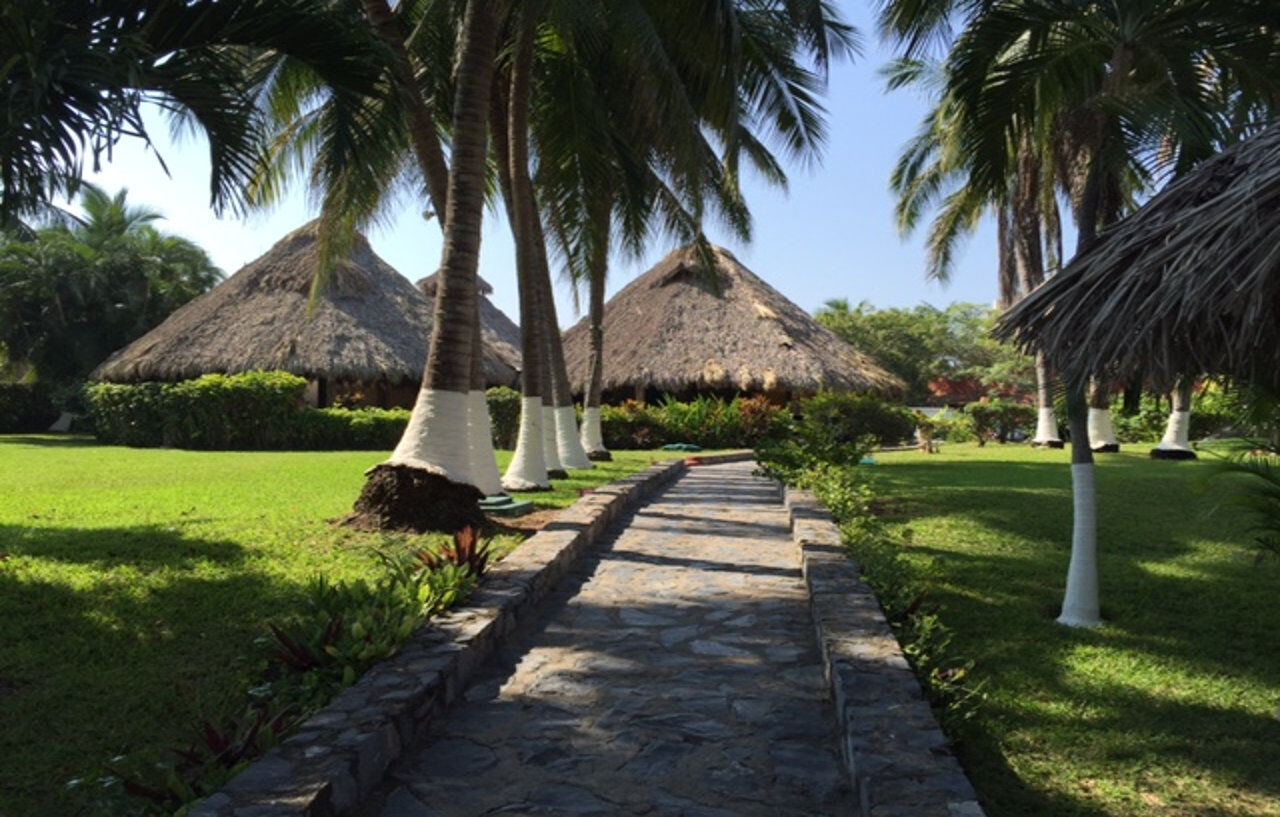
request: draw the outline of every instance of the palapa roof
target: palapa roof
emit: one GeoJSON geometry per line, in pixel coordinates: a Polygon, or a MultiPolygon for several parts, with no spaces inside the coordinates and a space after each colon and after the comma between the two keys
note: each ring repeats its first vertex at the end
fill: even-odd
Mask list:
{"type": "MultiPolygon", "coordinates": [[[[703,389],[761,391],[784,389],[797,392],[895,390],[903,384],[865,355],[822,326],[745,267],[728,251],[715,246],[720,268],[713,283],[694,249],[688,247],[675,251],[615,295],[604,307],[604,390],[644,386],[675,393],[703,389]]],[[[573,390],[583,391],[588,372],[588,321],[584,319],[564,334],[564,350],[573,390]]]]}
{"type": "MultiPolygon", "coordinates": [[[[332,283],[308,315],[311,286],[317,263],[317,222],[311,222],[281,239],[268,252],[207,293],[180,308],[150,332],[112,355],[91,374],[92,379],[118,382],[175,381],[213,373],[236,373],[257,370],[283,370],[311,379],[402,382],[420,380],[425,366],[430,334],[432,303],[408,281],[374,252],[364,237],[357,234],[350,257],[335,266],[332,283]]],[[[516,370],[488,349],[484,366],[488,382],[509,385],[517,380],[516,370]]]]}
{"type": "MultiPolygon", "coordinates": [[[[482,338],[487,346],[503,361],[517,371],[522,369],[521,351],[522,345],[520,327],[486,297],[494,292],[492,286],[482,278],[477,275],[477,281],[482,338]]],[[[428,299],[435,299],[437,273],[417,281],[416,285],[428,299]]]]}
{"type": "Polygon", "coordinates": [[[1141,373],[1167,386],[1180,375],[1222,374],[1280,387],[1280,233],[1280,126],[1274,126],[1207,161],[1151,199],[1143,208],[1104,233],[1093,247],[1008,312],[1001,322],[999,331],[1028,347],[1043,349],[1052,365],[1074,380],[1092,374],[1124,376],[1141,373]]]}

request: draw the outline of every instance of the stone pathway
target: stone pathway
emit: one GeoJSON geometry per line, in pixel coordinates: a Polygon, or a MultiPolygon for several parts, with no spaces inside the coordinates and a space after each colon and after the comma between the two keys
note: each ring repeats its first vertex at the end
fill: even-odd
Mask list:
{"type": "Polygon", "coordinates": [[[365,817],[435,817],[496,814],[612,815],[829,815],[854,813],[854,800],[839,761],[836,718],[826,694],[807,600],[777,485],[752,476],[752,462],[695,467],[603,543],[576,575],[477,677],[461,702],[435,727],[431,741],[403,756],[365,817]]]}

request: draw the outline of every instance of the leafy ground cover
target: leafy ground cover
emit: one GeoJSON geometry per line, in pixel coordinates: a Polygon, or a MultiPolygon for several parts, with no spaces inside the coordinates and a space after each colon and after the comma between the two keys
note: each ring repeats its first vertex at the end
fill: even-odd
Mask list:
{"type": "Polygon", "coordinates": [[[1100,567],[1105,627],[1088,632],[1055,625],[1067,568],[1071,510],[1068,453],[1011,446],[948,445],[940,456],[909,452],[876,454],[874,481],[886,521],[907,539],[906,558],[925,576],[942,621],[954,630],[954,650],[975,660],[975,676],[985,679],[987,699],[963,734],[961,755],[991,815],[1280,815],[1280,562],[1255,562],[1245,524],[1221,504],[1234,487],[1229,479],[1206,480],[1211,463],[1150,461],[1146,445],[1098,458],[1100,567]]]}
{"type": "MultiPolygon", "coordinates": [[[[299,608],[311,578],[321,574],[333,580],[359,579],[377,568],[374,547],[392,551],[422,547],[424,538],[358,533],[329,524],[347,513],[363,482],[363,471],[384,457],[376,452],[204,452],[104,447],[86,438],[0,436],[0,730],[0,816],[79,814],[92,794],[66,791],[68,779],[96,771],[115,754],[160,756],[185,740],[196,724],[242,698],[252,668],[251,645],[275,621],[299,608]]],[[[529,496],[540,509],[566,507],[583,491],[618,479],[655,461],[684,455],[665,452],[615,452],[615,461],[555,483],[556,491],[529,496]]],[[[519,535],[496,536],[499,553],[517,545],[519,535]]]]}

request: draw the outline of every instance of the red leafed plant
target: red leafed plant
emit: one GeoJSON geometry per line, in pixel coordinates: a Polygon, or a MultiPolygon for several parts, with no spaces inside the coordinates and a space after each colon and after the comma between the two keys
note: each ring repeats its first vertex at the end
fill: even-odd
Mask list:
{"type": "Polygon", "coordinates": [[[415,552],[416,558],[428,569],[437,569],[446,563],[466,568],[476,579],[483,575],[487,568],[490,557],[489,541],[482,541],[478,530],[470,525],[454,534],[453,544],[442,545],[435,551],[423,549],[415,552]]]}

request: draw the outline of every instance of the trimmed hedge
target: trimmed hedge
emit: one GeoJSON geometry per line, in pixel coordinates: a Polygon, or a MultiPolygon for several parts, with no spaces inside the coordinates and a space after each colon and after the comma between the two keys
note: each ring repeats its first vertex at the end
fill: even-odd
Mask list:
{"type": "Polygon", "coordinates": [[[0,383],[0,433],[25,433],[45,431],[60,415],[48,388],[40,384],[10,383],[0,383]]]}
{"type": "Polygon", "coordinates": [[[659,406],[628,401],[619,406],[603,406],[601,410],[602,434],[606,448],[624,450],[648,449],[671,443],[690,443],[706,448],[736,448],[751,447],[765,439],[782,435],[791,420],[786,409],[771,404],[762,396],[726,401],[718,398],[700,397],[688,403],[682,403],[668,397],[659,406]]]}
{"type": "MultiPolygon", "coordinates": [[[[284,372],[254,372],[229,376],[216,374],[178,383],[94,384],[85,389],[96,434],[101,442],[139,447],[166,447],[213,450],[392,450],[402,435],[410,417],[409,409],[344,408],[312,408],[302,402],[307,380],[284,372]]],[[[511,389],[497,388],[488,391],[496,448],[513,448],[518,427],[520,395],[511,389]]]]}

